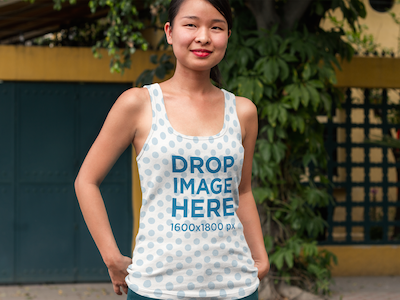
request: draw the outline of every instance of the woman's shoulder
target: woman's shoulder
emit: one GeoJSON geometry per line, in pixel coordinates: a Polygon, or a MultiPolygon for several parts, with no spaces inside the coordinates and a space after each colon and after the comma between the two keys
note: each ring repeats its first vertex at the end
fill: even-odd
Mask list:
{"type": "Polygon", "coordinates": [[[236,100],[236,108],[238,116],[240,119],[242,117],[246,119],[249,118],[257,118],[257,108],[255,104],[249,99],[245,97],[239,96],[235,96],[236,100]]]}
{"type": "Polygon", "coordinates": [[[139,113],[145,109],[150,105],[150,97],[147,88],[138,88],[134,87],[127,90],[122,93],[118,98],[114,104],[113,109],[116,110],[121,110],[128,114],[135,113],[139,113]]]}

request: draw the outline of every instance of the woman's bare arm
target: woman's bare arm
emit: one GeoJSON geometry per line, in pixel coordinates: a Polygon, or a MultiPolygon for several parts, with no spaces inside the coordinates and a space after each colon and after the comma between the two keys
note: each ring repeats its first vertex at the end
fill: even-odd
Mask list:
{"type": "MultiPolygon", "coordinates": [[[[124,280],[127,273],[126,269],[131,262],[131,258],[122,256],[119,250],[112,232],[104,203],[99,188],[102,181],[123,152],[134,140],[137,134],[145,136],[145,126],[139,124],[147,123],[143,121],[143,113],[147,111],[150,104],[146,102],[148,94],[146,89],[130,89],[122,94],[117,100],[110,111],[102,128],[97,138],[90,149],[82,165],[75,182],[75,189],[76,193],[84,219],[107,267],[116,293],[121,295],[120,286],[127,294],[127,288],[124,280]]],[[[150,118],[150,126],[151,124],[151,114],[149,114],[150,118]]]]}
{"type": "Polygon", "coordinates": [[[242,129],[242,133],[243,145],[245,149],[241,183],[239,187],[239,207],[237,211],[237,214],[243,226],[245,238],[250,248],[255,265],[258,268],[260,281],[268,272],[270,267],[267,253],[265,249],[264,241],[258,213],[251,187],[252,167],[252,163],[255,145],[258,129],[257,111],[255,106],[250,100],[241,97],[237,97],[237,110],[242,129]]]}

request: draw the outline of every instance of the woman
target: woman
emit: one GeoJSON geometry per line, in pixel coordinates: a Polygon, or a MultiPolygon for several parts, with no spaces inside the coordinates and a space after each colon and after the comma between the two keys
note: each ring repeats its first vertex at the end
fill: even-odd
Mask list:
{"type": "Polygon", "coordinates": [[[169,20],[164,27],[168,43],[172,45],[176,60],[176,69],[173,77],[162,83],[128,90],[119,97],[110,112],[98,137],[91,148],[82,166],[75,183],[76,191],[84,218],[108,269],[116,294],[122,294],[121,289],[128,294],[128,299],[195,299],[199,298],[240,299],[257,299],[257,289],[259,282],[268,272],[269,264],[257,211],[251,189],[252,160],[257,132],[257,112],[253,103],[246,98],[238,97],[213,85],[209,77],[219,84],[217,65],[224,56],[232,25],[231,9],[227,0],[172,0],[169,12],[169,20]],[[132,259],[121,255],[113,236],[99,189],[100,184],[117,159],[130,143],[135,147],[143,195],[140,224],[132,259]]]}

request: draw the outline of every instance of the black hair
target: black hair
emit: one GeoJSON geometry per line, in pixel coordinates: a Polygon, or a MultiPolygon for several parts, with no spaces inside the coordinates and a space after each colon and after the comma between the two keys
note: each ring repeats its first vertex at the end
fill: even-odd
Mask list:
{"type": "MultiPolygon", "coordinates": [[[[228,0],[205,0],[208,2],[220,12],[222,16],[226,19],[228,26],[228,30],[231,30],[233,21],[231,8],[228,0]]],[[[176,16],[177,15],[182,4],[186,0],[172,0],[169,7],[168,14],[168,21],[173,28],[173,22],[176,16]]],[[[220,71],[217,64],[216,66],[212,67],[210,74],[210,78],[221,88],[222,83],[220,71]]]]}

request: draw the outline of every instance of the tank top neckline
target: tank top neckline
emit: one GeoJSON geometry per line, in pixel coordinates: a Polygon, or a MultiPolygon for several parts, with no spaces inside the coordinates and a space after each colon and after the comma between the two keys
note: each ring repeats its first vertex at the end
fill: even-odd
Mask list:
{"type": "Polygon", "coordinates": [[[160,100],[161,98],[160,104],[165,115],[165,120],[167,128],[171,128],[170,132],[177,136],[179,136],[186,139],[194,140],[198,139],[199,140],[208,140],[223,137],[228,127],[226,123],[227,123],[227,119],[226,117],[229,110],[228,109],[227,97],[226,96],[227,91],[223,89],[221,89],[224,95],[224,121],[222,129],[216,134],[215,135],[207,136],[196,136],[188,135],[178,132],[171,124],[169,120],[164,101],[163,93],[161,88],[159,84],[155,83],[156,89],[157,87],[159,94],[160,92],[160,100]]]}

